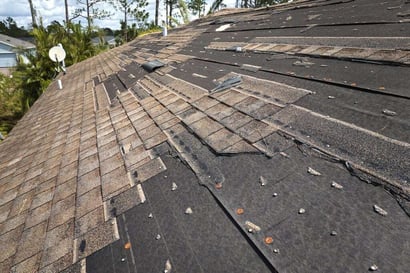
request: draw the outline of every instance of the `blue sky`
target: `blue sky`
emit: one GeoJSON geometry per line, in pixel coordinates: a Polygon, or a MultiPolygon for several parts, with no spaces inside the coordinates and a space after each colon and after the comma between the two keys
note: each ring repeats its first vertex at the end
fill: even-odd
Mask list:
{"type": "MultiPolygon", "coordinates": [[[[8,16],[12,17],[17,22],[19,26],[27,27],[31,22],[31,18],[28,0],[0,0],[1,3],[0,8],[0,20],[4,20],[8,16]]],[[[62,22],[65,18],[64,4],[64,0],[33,0],[33,3],[38,13],[43,19],[43,21],[46,25],[55,20],[62,22]]],[[[107,6],[108,9],[115,13],[110,19],[106,19],[102,21],[95,20],[96,25],[103,27],[109,27],[113,29],[118,29],[120,25],[119,22],[123,15],[114,10],[111,6],[107,6]]],[[[153,20],[155,12],[155,0],[148,0],[149,5],[147,10],[150,14],[150,20],[153,20]]],[[[70,12],[74,11],[77,0],[68,0],[70,8],[70,12]]],[[[224,0],[224,3],[229,7],[235,7],[235,0],[224,0]]],[[[165,13],[165,8],[162,0],[161,0],[160,11],[161,14],[165,13]]],[[[213,0],[207,0],[208,6],[213,2],[213,0]]]]}

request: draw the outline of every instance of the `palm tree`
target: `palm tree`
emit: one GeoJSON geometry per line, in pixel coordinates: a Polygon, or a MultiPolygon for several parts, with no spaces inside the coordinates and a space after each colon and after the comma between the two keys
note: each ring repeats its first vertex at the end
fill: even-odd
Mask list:
{"type": "Polygon", "coordinates": [[[30,10],[32,19],[32,27],[34,28],[37,26],[36,21],[36,17],[35,19],[36,13],[36,12],[33,5],[32,0],[28,0],[30,6],[30,10]]]}
{"type": "Polygon", "coordinates": [[[208,13],[209,14],[211,14],[217,11],[221,8],[227,7],[226,6],[223,2],[223,0],[215,0],[211,5],[210,9],[208,13]]]}
{"type": "Polygon", "coordinates": [[[65,11],[66,23],[67,27],[69,22],[69,17],[68,4],[68,0],[64,0],[65,4],[65,11]]]}
{"type": "Polygon", "coordinates": [[[158,22],[159,10],[159,0],[156,0],[155,5],[155,25],[158,26],[158,22]]]}

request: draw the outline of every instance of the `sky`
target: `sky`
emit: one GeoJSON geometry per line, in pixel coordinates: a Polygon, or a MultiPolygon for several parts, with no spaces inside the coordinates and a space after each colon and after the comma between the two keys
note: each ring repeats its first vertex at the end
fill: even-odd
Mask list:
{"type": "MultiPolygon", "coordinates": [[[[27,29],[31,22],[30,8],[29,7],[28,0],[0,0],[0,22],[8,17],[12,17],[16,21],[18,26],[23,26],[27,29]]],[[[33,0],[33,4],[37,12],[38,17],[42,16],[44,25],[47,25],[56,20],[62,23],[65,18],[64,0],[33,0]]],[[[95,25],[102,27],[108,27],[112,29],[120,29],[120,20],[123,19],[123,15],[112,7],[108,5],[105,8],[115,14],[109,18],[102,20],[95,20],[95,25]]],[[[154,20],[155,10],[155,0],[148,0],[148,5],[147,10],[150,15],[149,21],[154,20]]],[[[73,12],[77,3],[77,0],[68,0],[70,15],[73,12]]],[[[224,0],[224,3],[229,7],[235,7],[235,0],[224,0]]],[[[160,0],[160,15],[165,14],[165,8],[163,0],[160,0]]],[[[208,4],[207,7],[208,9],[213,0],[206,0],[208,4]]],[[[85,27],[86,23],[83,19],[82,23],[85,27]]],[[[78,22],[79,18],[74,21],[78,22]]]]}

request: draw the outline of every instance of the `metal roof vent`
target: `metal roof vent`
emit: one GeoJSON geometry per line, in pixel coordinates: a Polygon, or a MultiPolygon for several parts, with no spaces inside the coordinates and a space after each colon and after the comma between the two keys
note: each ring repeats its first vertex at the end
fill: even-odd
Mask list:
{"type": "Polygon", "coordinates": [[[231,77],[218,84],[215,88],[211,90],[211,93],[220,92],[227,89],[231,88],[238,85],[242,83],[242,81],[241,76],[233,76],[235,77],[231,77]]]}
{"type": "Polygon", "coordinates": [[[142,68],[148,72],[150,73],[155,71],[155,70],[164,66],[165,66],[165,64],[158,60],[154,60],[152,61],[147,62],[143,64],[142,63],[142,68]]]}

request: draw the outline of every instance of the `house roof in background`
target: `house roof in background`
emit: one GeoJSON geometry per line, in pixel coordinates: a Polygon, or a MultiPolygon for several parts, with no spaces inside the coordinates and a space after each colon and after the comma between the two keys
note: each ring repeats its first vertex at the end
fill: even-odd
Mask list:
{"type": "MultiPolygon", "coordinates": [[[[108,36],[103,36],[103,41],[107,43],[114,43],[115,45],[115,38],[114,36],[106,35],[108,36]]],[[[96,37],[92,39],[92,42],[95,44],[99,44],[100,42],[100,38],[98,37],[96,37]]]]}
{"type": "Polygon", "coordinates": [[[30,49],[35,48],[35,45],[27,41],[9,36],[8,35],[0,34],[0,43],[2,43],[10,46],[14,48],[16,48],[20,47],[26,49],[30,49]]]}
{"type": "Polygon", "coordinates": [[[170,31],[167,37],[156,34],[148,35],[67,68],[67,74],[59,76],[63,89],[54,81],[47,90],[0,145],[0,240],[3,250],[0,254],[0,271],[86,272],[342,272],[406,272],[410,265],[410,161],[410,123],[409,66],[410,62],[409,1],[355,0],[296,1],[286,5],[207,17],[170,31]]]}

